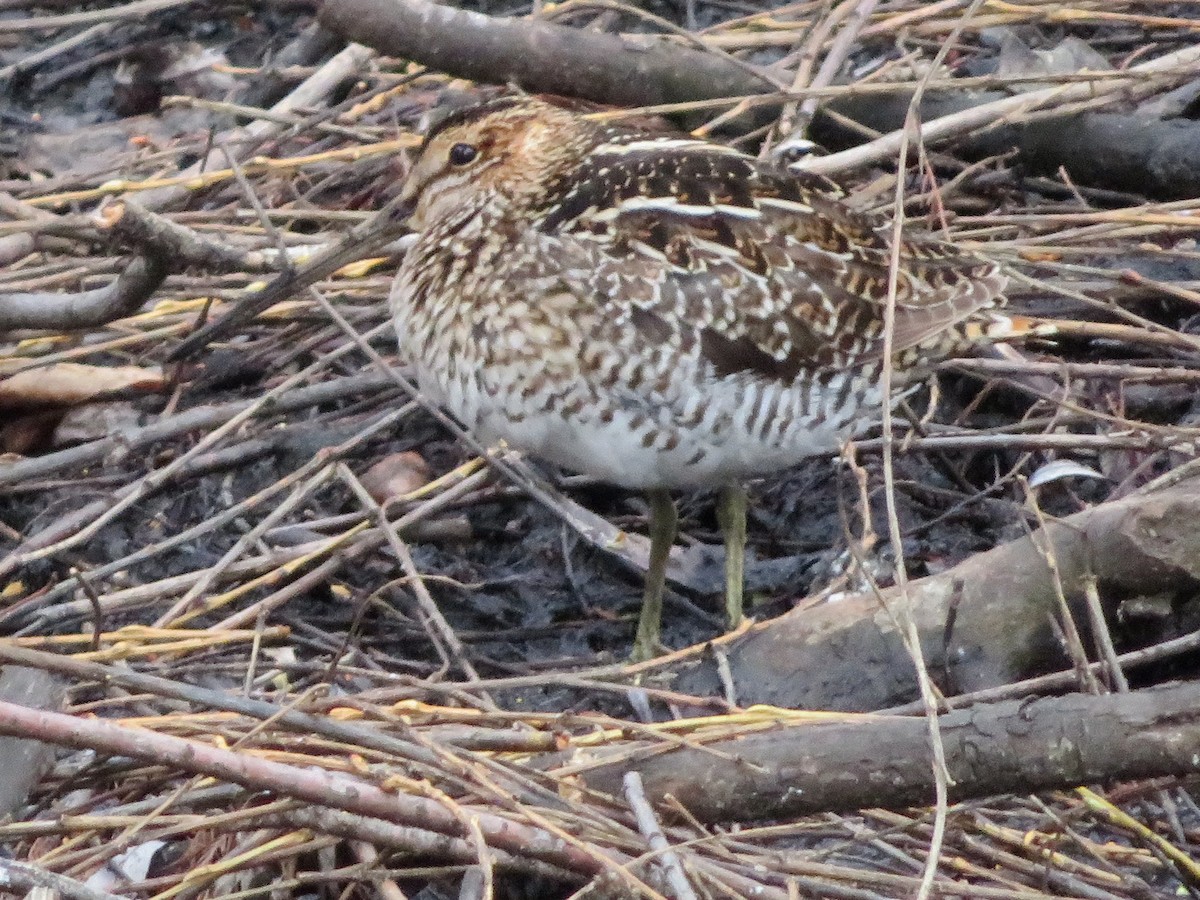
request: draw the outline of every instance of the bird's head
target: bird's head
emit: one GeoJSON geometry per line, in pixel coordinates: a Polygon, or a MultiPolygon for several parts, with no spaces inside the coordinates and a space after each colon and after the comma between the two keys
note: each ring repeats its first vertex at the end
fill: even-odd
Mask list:
{"type": "Polygon", "coordinates": [[[409,226],[419,232],[449,214],[499,201],[512,209],[535,204],[555,175],[578,163],[595,141],[596,126],[572,112],[527,96],[504,96],[453,111],[430,127],[402,190],[402,204],[410,211],[409,226]]]}

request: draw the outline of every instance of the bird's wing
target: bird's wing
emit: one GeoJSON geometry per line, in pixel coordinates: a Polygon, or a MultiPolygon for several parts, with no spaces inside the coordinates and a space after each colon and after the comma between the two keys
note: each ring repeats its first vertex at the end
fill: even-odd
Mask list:
{"type": "MultiPolygon", "coordinates": [[[[890,252],[887,231],[833,196],[827,182],[795,177],[738,153],[701,142],[644,140],[594,158],[573,184],[560,186],[555,205],[527,240],[537,242],[539,252],[519,255],[541,261],[543,277],[557,268],[564,284],[594,301],[618,306],[603,319],[647,332],[649,341],[693,342],[719,375],[743,372],[790,380],[803,371],[853,368],[882,357],[890,252]]],[[[924,346],[940,337],[953,338],[957,326],[998,299],[1004,281],[994,264],[934,239],[914,238],[901,243],[892,349],[897,353],[924,346]]]]}

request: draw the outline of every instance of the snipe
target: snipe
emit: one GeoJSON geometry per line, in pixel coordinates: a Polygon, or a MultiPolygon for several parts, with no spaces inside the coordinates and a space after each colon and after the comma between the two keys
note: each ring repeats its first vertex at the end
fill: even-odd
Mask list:
{"type": "MultiPolygon", "coordinates": [[[[733,626],[741,620],[746,504],[743,481],[837,449],[843,441],[877,420],[886,399],[880,387],[891,241],[888,227],[852,210],[827,179],[786,171],[721,145],[677,134],[650,133],[602,123],[530,97],[513,95],[458,110],[431,127],[403,188],[400,205],[417,235],[397,276],[390,300],[402,354],[416,368],[423,391],[454,413],[482,442],[500,441],[574,471],[650,493],[652,552],[634,655],[644,659],[657,651],[667,557],[676,532],[672,489],[717,486],[726,548],[727,611],[733,626]]],[[[1029,323],[997,313],[1005,280],[995,263],[930,236],[912,234],[901,241],[892,342],[893,381],[898,394],[938,363],[983,342],[1019,337],[1029,323]]],[[[285,274],[254,299],[182,343],[174,355],[185,355],[237,322],[367,251],[358,228],[340,248],[296,273],[285,274]]]]}
{"type": "MultiPolygon", "coordinates": [[[[416,368],[423,391],[447,406],[484,443],[499,440],[569,469],[650,493],[652,554],[634,655],[642,659],[656,652],[667,557],[676,529],[671,489],[719,486],[727,555],[727,610],[733,626],[741,619],[746,507],[742,481],[830,451],[877,417],[885,400],[880,391],[890,244],[886,230],[843,204],[831,182],[784,172],[728,147],[675,134],[654,134],[606,125],[530,97],[507,96],[452,113],[430,130],[402,192],[418,237],[399,271],[390,299],[402,353],[416,368]]],[[[994,263],[935,239],[909,236],[901,246],[893,344],[894,380],[901,385],[928,374],[931,365],[981,341],[1012,336],[1013,320],[992,311],[1005,281],[994,263]]]]}

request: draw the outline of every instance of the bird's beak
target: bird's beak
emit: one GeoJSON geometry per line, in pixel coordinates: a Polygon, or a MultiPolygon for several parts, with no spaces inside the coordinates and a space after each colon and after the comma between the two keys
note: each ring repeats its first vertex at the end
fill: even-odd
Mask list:
{"type": "Polygon", "coordinates": [[[237,326],[248,322],[261,312],[344,267],[362,259],[392,240],[411,215],[412,209],[402,196],[391,201],[375,215],[355,227],[337,244],[297,268],[280,273],[260,291],[241,300],[224,316],[203,326],[179,343],[168,355],[169,361],[178,361],[192,357],[211,341],[229,333],[237,326]]]}
{"type": "Polygon", "coordinates": [[[391,220],[397,224],[407,224],[415,213],[421,186],[416,178],[412,176],[416,173],[410,173],[394,202],[396,204],[392,212],[391,220]]]}

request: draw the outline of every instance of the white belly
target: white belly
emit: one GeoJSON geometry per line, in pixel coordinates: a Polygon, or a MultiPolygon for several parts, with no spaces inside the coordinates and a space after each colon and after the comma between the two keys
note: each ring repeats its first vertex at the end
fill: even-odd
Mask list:
{"type": "Polygon", "coordinates": [[[433,329],[409,328],[407,297],[401,288],[392,297],[402,352],[415,367],[422,393],[454,414],[482,444],[501,443],[569,470],[629,489],[712,487],[789,468],[809,457],[836,453],[847,438],[872,419],[869,410],[878,404],[878,396],[867,399],[853,415],[831,409],[835,389],[815,390],[803,384],[752,385],[748,378],[705,379],[696,360],[682,360],[668,391],[661,396],[652,390],[623,390],[585,375],[576,348],[526,346],[505,348],[511,352],[525,351],[525,357],[498,365],[484,366],[476,342],[455,342],[450,336],[460,331],[473,334],[474,325],[456,327],[450,320],[433,329]],[[435,335],[430,343],[414,343],[413,333],[435,335]]]}
{"type": "Polygon", "coordinates": [[[835,453],[847,435],[836,431],[817,429],[778,445],[768,445],[741,435],[718,442],[706,440],[701,435],[691,436],[668,448],[663,440],[647,440],[645,430],[630,427],[626,417],[618,415],[610,423],[567,421],[555,414],[525,417],[517,423],[499,413],[481,415],[472,429],[482,441],[491,445],[502,440],[512,447],[573,472],[590,475],[608,483],[631,489],[676,489],[714,487],[792,467],[808,457],[835,453]]]}

